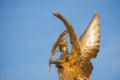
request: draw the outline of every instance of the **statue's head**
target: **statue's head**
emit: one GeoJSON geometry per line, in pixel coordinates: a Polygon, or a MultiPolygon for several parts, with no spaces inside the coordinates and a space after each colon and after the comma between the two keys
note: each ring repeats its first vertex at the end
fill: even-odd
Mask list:
{"type": "Polygon", "coordinates": [[[60,52],[66,51],[67,47],[67,41],[64,37],[63,40],[62,38],[59,44],[59,48],[60,52]]]}

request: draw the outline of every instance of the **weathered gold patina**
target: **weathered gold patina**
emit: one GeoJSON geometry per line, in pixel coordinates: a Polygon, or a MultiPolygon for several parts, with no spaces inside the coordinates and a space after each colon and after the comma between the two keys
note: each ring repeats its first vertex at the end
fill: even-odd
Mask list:
{"type": "Polygon", "coordinates": [[[94,58],[96,57],[99,50],[100,40],[100,20],[99,16],[97,12],[95,12],[93,18],[85,31],[82,36],[78,39],[78,38],[73,28],[69,22],[59,13],[54,11],[53,14],[63,22],[66,27],[66,30],[62,32],[53,46],[52,51],[50,55],[49,65],[51,64],[55,64],[58,69],[59,80],[89,80],[89,77],[93,69],[93,67],[90,60],[92,59],[90,58],[94,58]],[[63,37],[67,34],[69,34],[71,46],[72,46],[71,52],[69,54],[67,47],[67,40],[63,37]],[[62,53],[59,59],[55,60],[53,60],[53,57],[55,54],[58,47],[61,53],[62,53]]]}

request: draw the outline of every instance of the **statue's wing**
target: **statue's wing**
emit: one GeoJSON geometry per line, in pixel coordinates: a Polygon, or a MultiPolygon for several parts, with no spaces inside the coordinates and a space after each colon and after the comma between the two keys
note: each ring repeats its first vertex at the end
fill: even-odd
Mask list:
{"type": "Polygon", "coordinates": [[[78,39],[74,30],[69,22],[59,13],[54,11],[53,14],[63,22],[66,27],[66,28],[68,31],[70,38],[70,40],[72,47],[71,53],[76,53],[80,54],[80,48],[79,39],[78,39]]]}
{"type": "Polygon", "coordinates": [[[88,58],[95,58],[97,55],[98,50],[99,52],[100,38],[100,20],[99,16],[97,12],[95,12],[95,13],[92,20],[91,21],[86,30],[80,38],[79,40],[81,45],[80,44],[81,52],[82,56],[88,58]]]}
{"type": "Polygon", "coordinates": [[[56,49],[57,49],[61,40],[62,38],[63,40],[63,37],[69,32],[66,30],[62,32],[53,46],[50,56],[51,60],[52,58],[55,54],[56,53],[56,49]]]}

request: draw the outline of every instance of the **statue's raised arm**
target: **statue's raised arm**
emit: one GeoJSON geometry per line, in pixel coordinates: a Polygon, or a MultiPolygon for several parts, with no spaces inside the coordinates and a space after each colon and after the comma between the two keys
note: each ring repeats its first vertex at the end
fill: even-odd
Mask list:
{"type": "Polygon", "coordinates": [[[53,14],[63,22],[65,26],[68,31],[70,38],[70,42],[72,46],[71,54],[72,53],[74,53],[74,51],[78,53],[79,55],[80,53],[80,43],[74,30],[72,26],[68,21],[68,20],[65,19],[64,16],[63,16],[59,13],[55,11],[53,11],[53,14]]]}

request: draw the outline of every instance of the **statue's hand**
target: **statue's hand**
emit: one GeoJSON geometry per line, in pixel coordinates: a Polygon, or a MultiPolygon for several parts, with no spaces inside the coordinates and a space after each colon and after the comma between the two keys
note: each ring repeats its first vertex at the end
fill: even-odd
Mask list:
{"type": "Polygon", "coordinates": [[[49,61],[48,70],[50,73],[51,69],[52,57],[49,61]]]}
{"type": "Polygon", "coordinates": [[[54,60],[50,59],[49,61],[49,65],[48,70],[50,73],[51,65],[52,64],[57,64],[61,63],[61,60],[57,59],[59,60],[54,60]]]}

